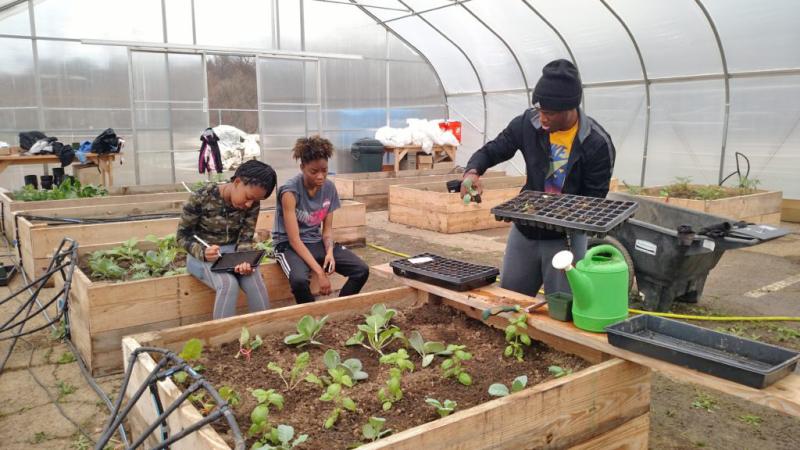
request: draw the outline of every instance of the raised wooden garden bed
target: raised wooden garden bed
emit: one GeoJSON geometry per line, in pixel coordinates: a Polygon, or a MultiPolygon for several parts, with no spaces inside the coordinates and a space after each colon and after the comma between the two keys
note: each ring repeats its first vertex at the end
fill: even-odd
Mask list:
{"type": "MultiPolygon", "coordinates": [[[[69,237],[77,241],[80,246],[120,242],[132,238],[143,239],[148,235],[164,236],[175,232],[179,221],[178,214],[182,206],[183,201],[169,201],[124,205],[92,206],[51,210],[46,212],[47,217],[117,217],[126,215],[145,214],[175,213],[176,217],[171,217],[148,220],[92,224],[49,224],[45,222],[31,221],[23,217],[17,217],[19,239],[18,243],[23,267],[27,275],[32,278],[43,271],[48,265],[50,255],[64,237],[69,237]]],[[[335,239],[341,243],[353,246],[364,245],[366,238],[366,209],[362,203],[351,201],[342,201],[342,206],[334,215],[333,227],[335,239]]],[[[257,234],[268,234],[274,223],[274,208],[262,209],[256,227],[257,234]]]]}
{"type": "MultiPolygon", "coordinates": [[[[593,365],[563,377],[533,376],[528,388],[509,396],[487,401],[486,384],[496,382],[509,383],[518,373],[514,370],[494,368],[517,363],[501,356],[489,344],[470,349],[475,357],[464,365],[476,373],[471,387],[463,386],[451,379],[439,379],[441,358],[437,357],[429,368],[421,368],[417,354],[411,350],[411,359],[418,368],[404,377],[432,377],[430,388],[404,381],[403,388],[410,391],[389,411],[384,413],[374,391],[357,400],[357,413],[345,412],[332,430],[324,431],[321,426],[331,407],[330,403],[291,402],[294,391],[286,392],[280,382],[274,383],[274,374],[261,372],[265,364],[255,356],[272,360],[281,352],[299,353],[308,349],[315,371],[324,349],[315,348],[298,350],[271,342],[293,331],[295,324],[304,315],[330,315],[325,327],[337,322],[353,325],[376,303],[401,310],[397,317],[402,326],[424,324],[426,315],[409,313],[417,308],[432,308],[440,314],[451,314],[459,329],[432,324],[426,333],[438,327],[450,343],[458,343],[461,337],[471,332],[480,340],[490,331],[474,320],[468,326],[469,331],[460,328],[467,319],[437,298],[409,288],[396,288],[308,305],[299,305],[281,309],[126,337],[123,342],[126,365],[131,352],[139,346],[163,347],[178,351],[188,339],[200,338],[211,353],[229,352],[244,326],[253,334],[265,336],[265,357],[254,352],[251,387],[280,390],[286,400],[284,410],[270,412],[269,422],[293,425],[291,414],[311,408],[317,428],[295,428],[296,435],[307,432],[312,436],[302,448],[344,448],[360,438],[362,424],[371,416],[386,416],[388,428],[409,423],[422,423],[362,447],[366,449],[434,449],[598,448],[613,444],[627,448],[647,448],[649,428],[650,369],[617,359],[592,361],[593,365]],[[455,412],[441,420],[423,400],[439,384],[461,396],[455,412]],[[326,432],[338,436],[338,443],[326,441],[326,432]]],[[[204,449],[229,448],[229,442],[212,427],[207,427],[174,444],[171,448],[204,449]]],[[[376,354],[359,347],[341,348],[340,342],[327,342],[340,349],[343,358],[359,357],[374,384],[383,384],[387,367],[378,367],[376,354]]],[[[128,416],[132,434],[138,436],[157,417],[152,399],[141,397],[128,416]]],[[[201,419],[201,413],[191,404],[184,404],[166,420],[173,433],[201,419]]],[[[148,355],[140,355],[125,396],[139,387],[156,362],[148,355]]],[[[182,390],[170,378],[157,384],[164,406],[177,398],[182,390]]],[[[241,392],[243,411],[234,410],[244,433],[249,429],[249,410],[254,404],[248,391],[241,392]]],[[[536,343],[523,364],[541,364],[552,359],[553,352],[536,343]]],[[[232,360],[225,372],[243,372],[237,367],[248,362],[232,360]]],[[[347,339],[334,329],[330,335],[321,336],[330,341],[347,339]]],[[[306,382],[295,391],[319,389],[306,382]]],[[[208,379],[220,371],[207,365],[208,379]]],[[[493,341],[500,340],[502,353],[503,333],[498,331],[493,341]]],[[[154,444],[158,438],[154,432],[147,444],[154,444]]],[[[576,358],[561,356],[571,361],[576,358]]]]}
{"type": "Polygon", "coordinates": [[[98,205],[109,205],[132,204],[177,200],[182,201],[188,199],[189,193],[182,184],[166,184],[162,185],[124,186],[109,189],[109,195],[96,197],[72,199],[36,201],[22,201],[15,199],[15,195],[11,192],[0,193],[0,214],[2,218],[3,231],[9,239],[15,239],[14,213],[22,212],[46,215],[51,210],[56,209],[98,205]]]}
{"type": "MultiPolygon", "coordinates": [[[[782,191],[765,191],[761,190],[745,195],[735,195],[735,189],[723,188],[732,196],[711,200],[692,199],[658,195],[667,186],[657,186],[637,191],[635,195],[641,196],[649,200],[665,203],[727,218],[760,224],[779,225],[781,220],[782,191]]],[[[629,189],[621,188],[620,191],[632,193],[629,189]]]]}
{"type": "MultiPolygon", "coordinates": [[[[407,185],[438,182],[443,183],[450,180],[456,180],[462,177],[461,172],[453,172],[452,163],[447,167],[437,167],[432,169],[418,170],[408,170],[396,172],[378,172],[343,174],[337,174],[335,178],[336,185],[340,198],[354,200],[367,204],[367,211],[384,210],[388,208],[389,187],[395,185],[407,185]]],[[[483,177],[496,177],[505,176],[504,172],[487,172],[483,177]]]]}
{"type": "Polygon", "coordinates": [[[465,205],[459,193],[448,193],[444,182],[409,185],[398,185],[390,186],[389,203],[389,221],[443,233],[459,233],[494,228],[507,227],[508,223],[496,221],[490,213],[491,208],[516,196],[526,181],[526,176],[486,178],[481,180],[483,186],[482,203],[470,203],[465,205]]]}
{"type": "MultiPolygon", "coordinates": [[[[116,282],[110,281],[93,281],[87,273],[76,267],[73,277],[70,295],[69,312],[71,338],[94,376],[106,375],[122,371],[122,359],[120,349],[121,338],[127,335],[211,320],[215,298],[215,292],[192,275],[186,274],[133,281],[116,282]]],[[[271,262],[260,265],[259,270],[269,292],[271,309],[295,304],[287,278],[277,263],[271,262]]],[[[119,244],[105,244],[82,247],[78,250],[79,258],[97,250],[103,250],[114,247],[119,244]]],[[[331,278],[332,287],[337,293],[346,280],[335,273],[331,278]]],[[[238,314],[249,312],[245,295],[240,293],[237,309],[238,314]]],[[[312,292],[319,293],[316,278],[312,276],[312,292]]],[[[56,285],[60,288],[63,281],[60,276],[56,276],[56,285]]]]}

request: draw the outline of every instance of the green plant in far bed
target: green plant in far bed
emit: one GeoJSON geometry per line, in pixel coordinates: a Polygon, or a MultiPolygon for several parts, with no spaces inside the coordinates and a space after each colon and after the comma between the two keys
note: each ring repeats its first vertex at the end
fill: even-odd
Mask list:
{"type": "Polygon", "coordinates": [[[434,407],[437,413],[441,417],[445,417],[452,413],[457,407],[457,402],[447,399],[441,402],[433,398],[426,398],[426,403],[431,406],[434,407]]]}
{"type": "Polygon", "coordinates": [[[491,385],[488,389],[488,393],[493,396],[496,396],[500,397],[509,395],[510,393],[514,393],[518,392],[522,390],[526,387],[528,380],[527,376],[523,375],[514,379],[512,383],[511,390],[505,385],[501,383],[495,383],[491,385]]]}
{"type": "Polygon", "coordinates": [[[33,201],[56,200],[95,197],[108,195],[107,189],[101,186],[93,185],[82,185],[79,181],[67,178],[59,185],[50,190],[38,190],[29,185],[25,185],[22,189],[13,192],[14,200],[25,201],[33,201]]]}
{"type": "Polygon", "coordinates": [[[358,330],[354,336],[347,340],[346,345],[360,345],[377,352],[383,356],[383,349],[396,340],[405,340],[405,337],[400,329],[396,326],[390,324],[391,320],[398,311],[388,308],[383,304],[377,304],[372,306],[370,314],[365,315],[365,324],[358,324],[358,330]],[[363,344],[366,340],[367,344],[363,344]]]}
{"type": "Polygon", "coordinates": [[[328,316],[324,316],[318,320],[309,315],[304,315],[298,322],[296,326],[298,333],[285,336],[284,343],[288,345],[297,345],[298,348],[305,346],[306,344],[323,345],[322,343],[315,340],[317,336],[320,332],[328,316]]]}
{"type": "Polygon", "coordinates": [[[443,361],[441,365],[444,378],[455,378],[460,383],[466,386],[470,386],[472,383],[472,377],[464,368],[462,364],[465,361],[472,359],[472,354],[465,351],[467,346],[460,345],[451,346],[453,353],[451,357],[443,361]]]}

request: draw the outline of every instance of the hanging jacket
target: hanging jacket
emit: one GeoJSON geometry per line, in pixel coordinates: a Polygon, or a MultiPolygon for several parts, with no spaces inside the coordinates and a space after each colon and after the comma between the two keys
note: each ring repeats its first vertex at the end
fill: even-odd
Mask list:
{"type": "Polygon", "coordinates": [[[215,171],[218,173],[223,173],[223,168],[221,155],[218,143],[219,138],[213,130],[212,128],[205,129],[200,138],[202,143],[199,153],[198,165],[199,173],[203,173],[215,171]]]}
{"type": "MultiPolygon", "coordinates": [[[[543,191],[551,157],[550,150],[549,132],[542,128],[539,112],[529,108],[522,114],[513,119],[506,128],[493,140],[488,142],[472,155],[464,172],[475,169],[479,175],[483,175],[487,169],[512,158],[518,150],[522,152],[525,163],[527,178],[522,190],[543,191]]],[[[602,198],[607,195],[616,155],[614,146],[608,134],[602,127],[579,108],[579,124],[566,167],[566,175],[561,193],[602,198]]],[[[556,239],[564,236],[563,233],[531,227],[518,226],[521,232],[531,239],[556,239]]]]}

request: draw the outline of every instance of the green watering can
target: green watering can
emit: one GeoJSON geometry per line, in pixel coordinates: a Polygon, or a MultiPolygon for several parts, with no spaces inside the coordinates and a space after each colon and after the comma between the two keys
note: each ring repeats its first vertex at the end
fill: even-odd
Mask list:
{"type": "Polygon", "coordinates": [[[573,267],[572,263],[574,256],[569,250],[561,251],[554,256],[552,263],[556,269],[565,270],[573,295],[572,313],[574,325],[583,330],[595,332],[603,332],[605,327],[626,319],[628,315],[628,266],[621,252],[612,245],[598,245],[588,250],[584,258],[573,267]]]}

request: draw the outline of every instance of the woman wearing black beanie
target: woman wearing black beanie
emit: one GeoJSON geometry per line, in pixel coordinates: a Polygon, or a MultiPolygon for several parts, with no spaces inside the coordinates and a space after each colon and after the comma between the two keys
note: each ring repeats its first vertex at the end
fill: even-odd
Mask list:
{"type": "MultiPolygon", "coordinates": [[[[480,176],[488,169],[513,157],[517,151],[521,151],[525,161],[527,177],[523,190],[571,194],[603,198],[607,195],[615,159],[615,149],[610,137],[600,125],[581,110],[582,86],[578,69],[569,61],[560,58],[545,65],[533,92],[533,107],[513,119],[499,135],[473,154],[469,161],[463,179],[469,178],[480,194],[480,176]]],[[[559,250],[570,249],[580,260],[586,251],[586,236],[578,233],[570,239],[562,232],[513,224],[509,235],[504,258],[501,287],[532,296],[536,295],[543,284],[546,293],[571,292],[564,273],[551,267],[551,259],[559,250]]]]}

